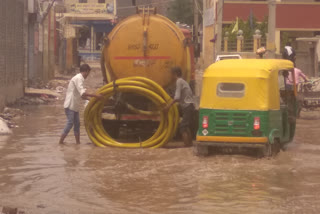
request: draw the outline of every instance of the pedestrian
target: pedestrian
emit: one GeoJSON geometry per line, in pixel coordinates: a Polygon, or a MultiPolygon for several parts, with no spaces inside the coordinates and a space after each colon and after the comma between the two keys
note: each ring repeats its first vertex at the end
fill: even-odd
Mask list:
{"type": "MultiPolygon", "coordinates": [[[[301,84],[301,79],[305,80],[303,81],[308,81],[308,79],[306,75],[299,69],[295,67],[294,70],[295,83],[297,86],[300,82],[301,84]]],[[[292,72],[289,72],[288,77],[286,79],[286,83],[287,89],[292,90],[293,90],[293,77],[292,72]]]]}
{"type": "Polygon", "coordinates": [[[81,101],[81,98],[95,97],[96,98],[102,98],[102,95],[98,94],[91,94],[87,93],[84,87],[84,81],[89,75],[91,69],[88,64],[84,64],[80,66],[80,73],[74,76],[70,81],[67,89],[66,96],[64,103],[64,107],[67,118],[67,122],[60,138],[59,144],[63,144],[65,139],[73,126],[74,128],[74,132],[76,143],[80,145],[80,122],[79,113],[81,101]]]}
{"type": "Polygon", "coordinates": [[[182,115],[182,120],[180,124],[179,125],[179,130],[182,136],[185,146],[192,146],[192,134],[190,128],[192,125],[193,120],[195,112],[195,109],[193,95],[192,91],[189,85],[182,77],[182,72],[180,67],[175,67],[171,69],[172,79],[176,83],[176,87],[174,99],[164,108],[165,113],[166,111],[167,113],[171,106],[178,102],[180,106],[182,115]]]}
{"type": "Polygon", "coordinates": [[[291,45],[291,43],[289,42],[287,42],[285,47],[284,48],[282,55],[283,59],[286,59],[292,61],[294,63],[295,63],[296,55],[295,51],[291,45]]]}

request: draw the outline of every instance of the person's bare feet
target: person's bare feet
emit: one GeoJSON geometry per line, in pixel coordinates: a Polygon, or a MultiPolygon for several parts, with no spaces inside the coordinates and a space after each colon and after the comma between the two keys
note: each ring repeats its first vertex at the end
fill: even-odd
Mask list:
{"type": "Polygon", "coordinates": [[[60,145],[64,145],[66,143],[64,141],[67,135],[66,134],[62,134],[60,138],[59,143],[60,145]]]}
{"type": "Polygon", "coordinates": [[[79,145],[80,145],[80,135],[75,135],[76,144],[79,145]]]}

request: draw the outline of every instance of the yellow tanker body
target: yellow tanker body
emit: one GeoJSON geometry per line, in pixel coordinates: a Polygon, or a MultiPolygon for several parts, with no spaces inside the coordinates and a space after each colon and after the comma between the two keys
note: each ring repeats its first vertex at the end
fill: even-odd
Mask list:
{"type": "Polygon", "coordinates": [[[129,17],[117,24],[113,30],[106,39],[102,54],[102,61],[105,68],[105,73],[104,77],[107,82],[122,78],[138,76],[145,77],[154,81],[165,88],[170,82],[170,68],[176,66],[180,66],[183,71],[184,78],[190,81],[191,75],[191,62],[190,49],[191,43],[189,38],[187,39],[182,31],[175,24],[165,17],[158,15],[151,9],[144,9],[139,9],[139,13],[129,17]]]}

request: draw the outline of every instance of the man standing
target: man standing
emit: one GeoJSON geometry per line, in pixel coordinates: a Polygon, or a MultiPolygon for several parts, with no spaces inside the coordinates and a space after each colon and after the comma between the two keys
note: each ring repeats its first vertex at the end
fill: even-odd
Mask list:
{"type": "Polygon", "coordinates": [[[182,120],[179,126],[180,132],[182,136],[185,145],[188,146],[192,146],[192,134],[190,128],[192,124],[193,119],[195,110],[194,101],[192,91],[188,83],[183,79],[182,78],[182,72],[180,67],[175,67],[171,69],[171,70],[173,81],[177,82],[176,83],[176,88],[175,95],[173,101],[166,106],[164,110],[167,112],[174,103],[179,102],[179,104],[181,108],[182,116],[182,120]]]}
{"type": "MultiPolygon", "coordinates": [[[[308,81],[308,79],[306,75],[299,69],[298,68],[294,68],[294,71],[295,83],[297,86],[300,82],[301,84],[301,77],[304,81],[308,81]]],[[[286,80],[286,82],[287,88],[292,90],[293,88],[293,83],[294,85],[292,72],[289,72],[289,74],[286,80]]]]}
{"type": "Polygon", "coordinates": [[[74,76],[70,81],[68,87],[64,104],[65,113],[67,117],[67,122],[62,134],[60,138],[59,144],[63,144],[65,139],[72,128],[73,126],[74,128],[74,133],[77,145],[78,144],[80,144],[80,122],[79,113],[81,102],[81,98],[91,97],[100,98],[103,96],[101,95],[91,94],[87,93],[85,88],[84,87],[84,81],[89,75],[91,69],[89,65],[88,64],[84,64],[80,66],[80,73],[74,76]]]}

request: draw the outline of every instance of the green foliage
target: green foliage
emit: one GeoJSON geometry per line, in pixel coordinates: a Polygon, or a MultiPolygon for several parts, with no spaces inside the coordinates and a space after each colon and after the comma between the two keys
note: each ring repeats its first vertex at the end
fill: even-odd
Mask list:
{"type": "Polygon", "coordinates": [[[190,25],[190,26],[193,25],[194,20],[193,11],[193,0],[175,0],[169,4],[168,13],[168,18],[172,20],[174,22],[178,22],[190,25]]]}
{"type": "MultiPolygon", "coordinates": [[[[265,17],[262,23],[257,23],[257,19],[253,16],[252,20],[252,24],[250,24],[250,19],[249,17],[247,21],[244,21],[241,19],[238,20],[239,30],[241,30],[243,31],[243,35],[245,39],[251,39],[257,29],[261,31],[262,38],[266,38],[266,34],[268,31],[268,17],[265,17]]],[[[226,32],[229,32],[229,41],[234,42],[236,41],[237,36],[237,32],[232,33],[232,31],[236,23],[237,22],[235,22],[230,25],[227,25],[223,27],[223,36],[225,36],[226,32]]]]}

